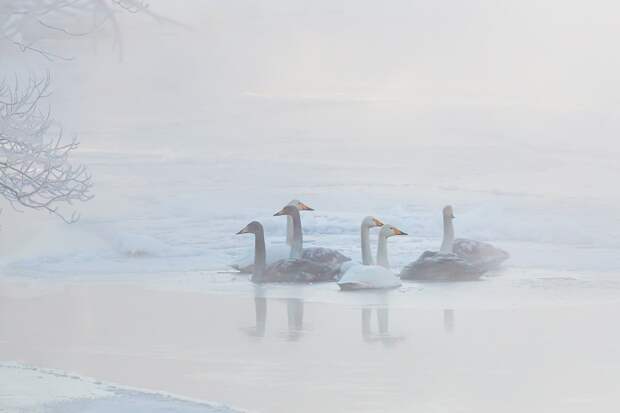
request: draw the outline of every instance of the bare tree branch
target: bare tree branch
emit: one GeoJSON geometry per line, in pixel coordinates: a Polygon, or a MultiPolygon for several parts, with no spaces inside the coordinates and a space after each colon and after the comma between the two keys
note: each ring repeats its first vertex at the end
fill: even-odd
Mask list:
{"type": "Polygon", "coordinates": [[[69,60],[73,58],[51,50],[50,40],[67,39],[91,35],[108,27],[112,33],[114,46],[118,48],[120,57],[122,57],[122,37],[116,17],[116,12],[123,12],[136,13],[145,12],[151,17],[159,20],[164,18],[147,10],[149,5],[145,2],[138,0],[0,0],[0,41],[4,40],[22,51],[34,52],[51,61],[58,60],[69,60]]]}
{"type": "MultiPolygon", "coordinates": [[[[62,128],[52,120],[49,109],[41,102],[49,95],[50,75],[40,78],[30,77],[27,82],[19,82],[17,74],[14,81],[0,81],[0,196],[4,197],[18,210],[22,207],[48,211],[68,222],[74,222],[79,218],[75,211],[68,214],[60,210],[61,206],[91,199],[92,178],[84,166],[71,164],[69,157],[79,144],[75,139],[66,142],[63,138],[62,128]]],[[[159,22],[181,24],[150,11],[147,3],[141,0],[0,0],[0,54],[3,43],[18,50],[37,54],[49,61],[72,60],[71,56],[55,51],[54,46],[60,48],[59,41],[89,36],[101,31],[111,31],[114,44],[122,60],[123,48],[120,28],[116,17],[118,13],[144,13],[159,22]]]]}
{"type": "Polygon", "coordinates": [[[75,222],[79,217],[74,210],[68,215],[59,209],[60,204],[72,204],[76,201],[89,201],[92,197],[90,191],[92,187],[91,176],[83,165],[73,165],[69,160],[70,155],[78,146],[76,139],[64,143],[62,129],[51,120],[49,111],[42,108],[42,101],[49,93],[50,77],[38,79],[31,78],[23,87],[17,79],[13,86],[5,82],[0,83],[0,195],[5,197],[15,209],[23,207],[48,211],[67,222],[75,222]]]}

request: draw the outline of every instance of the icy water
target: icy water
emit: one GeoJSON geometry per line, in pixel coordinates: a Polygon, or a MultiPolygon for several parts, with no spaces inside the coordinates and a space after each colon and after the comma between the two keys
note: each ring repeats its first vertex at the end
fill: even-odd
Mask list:
{"type": "MultiPolygon", "coordinates": [[[[195,400],[215,400],[226,405],[257,411],[282,412],[351,411],[370,412],[387,411],[462,412],[485,411],[614,411],[619,401],[620,338],[614,325],[620,303],[612,300],[570,304],[544,303],[511,307],[507,300],[519,301],[519,297],[495,297],[497,306],[482,308],[476,304],[488,293],[483,282],[428,287],[436,297],[445,291],[451,300],[438,299],[433,307],[423,296],[400,290],[382,293],[328,293],[338,298],[330,302],[316,301],[316,291],[329,286],[252,286],[246,281],[236,281],[247,294],[223,294],[155,288],[126,284],[43,284],[12,281],[0,285],[0,353],[4,359],[44,367],[153,392],[136,394],[119,389],[108,394],[75,395],[54,411],[149,411],[148,405],[168,411],[192,412],[192,406],[173,399],[159,405],[161,392],[195,400]],[[464,302],[456,296],[478,296],[477,302],[464,302]]],[[[549,298],[559,296],[577,282],[561,278],[518,287],[524,297],[547,289],[549,298]]],[[[408,284],[407,289],[424,291],[427,287],[408,284]]],[[[195,285],[207,287],[208,281],[198,278],[195,285]]]]}
{"type": "MultiPolygon", "coordinates": [[[[121,154],[94,152],[82,155],[94,174],[97,187],[97,199],[81,207],[82,220],[70,227],[41,215],[18,213],[6,208],[0,243],[5,254],[0,261],[3,274],[29,277],[96,279],[118,276],[227,270],[230,262],[251,252],[253,238],[233,235],[252,220],[262,221],[269,244],[284,244],[285,219],[272,215],[293,198],[299,198],[317,211],[302,213],[305,245],[337,248],[354,259],[360,260],[359,225],[364,216],[373,215],[406,231],[410,236],[393,238],[389,241],[390,262],[397,269],[418,257],[423,251],[437,249],[441,241],[441,208],[448,203],[454,205],[456,235],[491,242],[511,252],[506,268],[541,271],[568,271],[577,275],[616,271],[620,264],[618,233],[620,226],[615,207],[618,197],[613,188],[599,193],[575,178],[572,191],[561,186],[555,179],[572,174],[577,167],[563,162],[550,169],[513,172],[511,168],[499,169],[499,161],[473,163],[460,155],[467,147],[423,147],[394,144],[391,150],[395,158],[392,166],[374,166],[371,153],[352,152],[362,158],[351,162],[338,156],[347,154],[346,147],[334,147],[332,155],[319,159],[286,158],[288,150],[300,150],[295,142],[266,145],[275,151],[262,161],[257,154],[247,154],[238,148],[227,155],[226,145],[222,144],[216,155],[186,156],[167,154],[121,154]],[[447,156],[451,160],[448,174],[433,163],[447,156]],[[406,161],[409,152],[415,161],[406,161]]],[[[538,151],[515,145],[513,150],[536,165],[547,161],[538,151]]],[[[493,161],[503,151],[475,147],[474,156],[493,161]]],[[[575,160],[576,165],[588,166],[590,155],[586,153],[575,160]]]]}
{"type": "MultiPolygon", "coordinates": [[[[613,191],[600,196],[574,181],[582,194],[578,198],[554,183],[555,174],[570,174],[573,166],[559,162],[552,171],[533,168],[527,177],[485,162],[472,165],[459,155],[465,148],[423,147],[414,164],[395,154],[393,165],[374,168],[371,154],[351,162],[343,161],[341,147],[324,159],[273,159],[296,145],[273,143],[269,162],[221,146],[217,155],[84,153],[97,181],[97,199],[84,207],[82,221],[72,226],[7,210],[2,241],[4,251],[0,289],[0,361],[18,366],[12,373],[0,367],[0,378],[14,385],[0,405],[6,411],[85,411],[194,411],[198,409],[245,409],[264,412],[393,411],[453,412],[458,411],[616,411],[620,340],[612,318],[620,309],[619,255],[613,191]],[[283,244],[285,220],[271,215],[294,197],[317,209],[302,215],[306,244],[334,247],[359,260],[359,223],[369,213],[408,232],[409,236],[389,239],[389,255],[394,271],[441,242],[441,206],[454,204],[457,235],[491,242],[509,251],[512,259],[477,282],[428,284],[408,283],[388,293],[341,293],[335,284],[254,286],[245,275],[232,273],[227,264],[251,251],[253,238],[233,235],[252,219],[263,221],[270,244],[283,244]],[[59,391],[36,399],[39,403],[24,404],[24,396],[42,379],[24,373],[32,369],[50,369],[58,375],[39,373],[59,391]],[[452,174],[432,163],[447,153],[453,161],[452,174]],[[64,387],[55,382],[66,375],[78,378],[64,387]],[[539,187],[523,185],[537,179],[539,187]],[[539,178],[549,173],[548,183],[539,178]]],[[[537,151],[516,146],[513,150],[536,165],[537,151]]],[[[574,154],[573,162],[587,164],[588,157],[574,154]]],[[[487,148],[489,160],[498,153],[487,148]]]]}

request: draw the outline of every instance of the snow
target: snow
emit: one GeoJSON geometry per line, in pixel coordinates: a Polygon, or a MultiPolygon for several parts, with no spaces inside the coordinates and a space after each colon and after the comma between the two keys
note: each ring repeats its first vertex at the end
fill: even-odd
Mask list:
{"type": "Polygon", "coordinates": [[[4,413],[38,412],[45,413],[94,413],[123,412],[132,413],[167,412],[192,413],[196,412],[215,413],[233,413],[237,411],[227,407],[179,398],[165,393],[149,392],[125,388],[54,370],[38,368],[16,364],[0,364],[0,410],[4,413]]]}

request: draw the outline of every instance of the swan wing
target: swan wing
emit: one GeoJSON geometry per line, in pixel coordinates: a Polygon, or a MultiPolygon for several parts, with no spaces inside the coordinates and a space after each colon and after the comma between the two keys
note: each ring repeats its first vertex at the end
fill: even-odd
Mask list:
{"type": "Polygon", "coordinates": [[[452,281],[477,279],[483,274],[484,270],[472,265],[462,258],[454,254],[445,254],[437,252],[426,251],[415,261],[405,266],[399,275],[403,279],[423,281],[452,281]]]}
{"type": "Polygon", "coordinates": [[[265,282],[281,282],[304,283],[330,281],[334,281],[339,271],[331,267],[304,259],[288,259],[277,261],[267,267],[264,274],[260,277],[253,277],[251,281],[260,283],[265,282]]]}
{"type": "Polygon", "coordinates": [[[469,239],[459,238],[454,241],[453,248],[453,252],[460,257],[466,260],[474,265],[490,269],[497,267],[511,256],[507,252],[488,243],[469,239]]]}
{"type": "Polygon", "coordinates": [[[302,258],[315,262],[324,264],[332,266],[336,266],[340,267],[344,262],[351,261],[351,258],[347,257],[338,251],[333,249],[320,247],[311,247],[309,248],[304,248],[302,258]]]}

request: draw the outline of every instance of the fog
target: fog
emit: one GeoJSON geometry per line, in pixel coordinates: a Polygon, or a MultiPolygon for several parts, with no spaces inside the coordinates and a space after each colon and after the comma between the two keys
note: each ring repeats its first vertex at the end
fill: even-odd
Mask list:
{"type": "MultiPolygon", "coordinates": [[[[69,205],[82,215],[70,226],[51,214],[12,206],[2,198],[0,250],[0,383],[12,383],[0,398],[0,409],[55,406],[53,411],[123,411],[131,404],[151,412],[168,393],[171,411],[214,411],[410,411],[497,411],[615,411],[619,336],[606,324],[620,301],[617,208],[620,192],[614,178],[620,173],[620,56],[615,52],[620,4],[610,1],[430,2],[397,0],[384,4],[348,0],[182,1],[150,0],[147,10],[117,10],[118,35],[106,24],[86,35],[53,36],[37,44],[58,56],[51,59],[0,42],[0,75],[9,80],[50,73],[52,94],[44,100],[67,137],[80,140],[71,162],[85,165],[92,175],[94,199],[69,205]],[[369,214],[408,233],[389,241],[389,260],[394,273],[442,243],[442,207],[454,206],[456,236],[492,243],[510,253],[510,259],[473,282],[407,282],[389,292],[341,292],[335,283],[255,285],[248,275],[231,271],[231,264],[254,253],[254,236],[234,235],[254,219],[264,225],[268,251],[285,246],[285,218],[273,215],[292,199],[299,199],[316,210],[301,213],[305,246],[334,248],[355,261],[360,261],[360,221],[369,214]],[[66,390],[52,394],[34,385],[33,373],[66,390]]],[[[373,229],[370,240],[374,251],[378,233],[373,229]]],[[[77,24],[73,34],[88,29],[77,24]]]]}
{"type": "MultiPolygon", "coordinates": [[[[150,9],[184,24],[158,23],[142,15],[121,15],[123,50],[121,62],[109,41],[97,40],[95,55],[86,46],[76,63],[57,65],[57,76],[71,84],[57,98],[71,101],[70,114],[79,109],[80,129],[85,129],[84,146],[111,145],[109,139],[87,133],[95,127],[100,134],[123,121],[133,121],[138,132],[162,122],[203,122],[201,130],[181,133],[180,141],[202,149],[232,137],[259,146],[264,139],[285,138],[300,140],[338,138],[350,150],[358,140],[392,140],[411,143],[432,142],[493,145],[534,143],[546,148],[561,151],[607,144],[617,151],[613,137],[618,129],[618,86],[616,77],[620,64],[612,49],[619,30],[613,17],[618,7],[614,2],[597,2],[585,8],[581,2],[527,1],[516,4],[477,2],[462,5],[401,1],[384,8],[365,2],[244,2],[185,2],[176,5],[152,1],[150,9]]],[[[128,146],[144,140],[169,148],[162,137],[113,136],[128,146]]]]}
{"type": "Polygon", "coordinates": [[[455,5],[450,3],[396,2],[387,7],[357,2],[280,2],[184,2],[176,5],[152,1],[150,9],[183,24],[161,23],[142,15],[122,15],[122,61],[109,39],[100,39],[72,52],[80,56],[76,61],[53,66],[58,85],[54,110],[80,137],[84,150],[149,153],[167,156],[254,159],[298,159],[301,152],[305,161],[340,160],[347,163],[371,162],[376,166],[425,162],[417,156],[425,146],[446,147],[445,151],[467,159],[440,163],[443,171],[457,178],[473,163],[486,174],[498,174],[494,183],[510,193],[512,184],[519,187],[540,186],[540,192],[559,192],[563,195],[618,196],[610,181],[619,147],[615,138],[619,129],[617,72],[620,64],[612,49],[619,30],[612,17],[617,7],[613,2],[598,2],[585,8],[580,2],[521,2],[514,4],[483,2],[455,5]],[[506,186],[502,183],[506,166],[517,179],[506,186]],[[533,169],[546,171],[544,177],[530,175],[533,169]]]}

